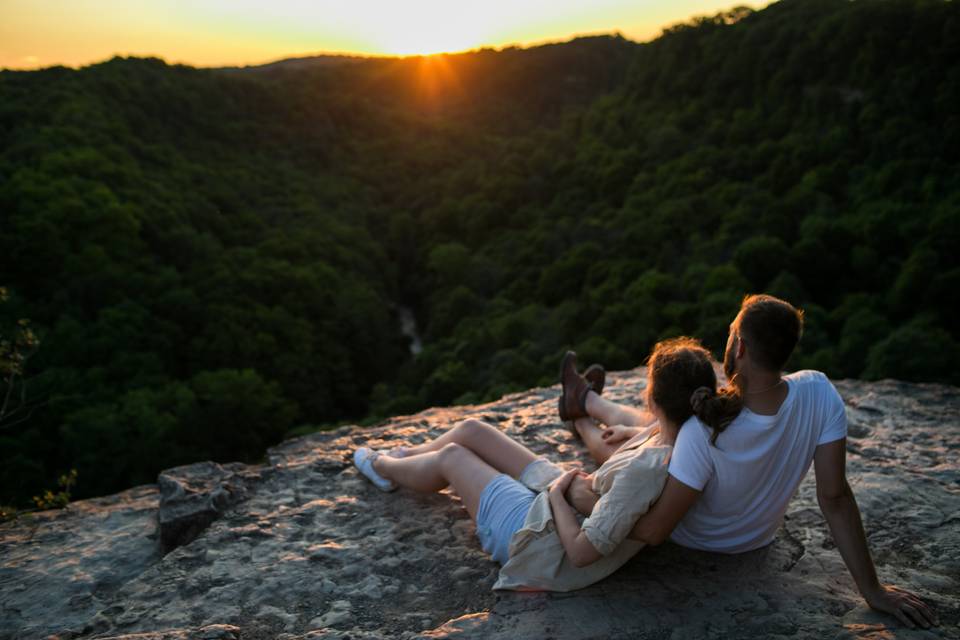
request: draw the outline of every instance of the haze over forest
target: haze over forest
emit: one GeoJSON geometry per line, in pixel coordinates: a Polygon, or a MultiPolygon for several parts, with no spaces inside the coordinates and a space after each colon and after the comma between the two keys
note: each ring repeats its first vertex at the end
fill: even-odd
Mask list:
{"type": "Polygon", "coordinates": [[[960,328],[953,297],[960,286],[960,114],[960,7],[944,0],[784,0],[760,11],[741,9],[671,27],[649,44],[604,35],[539,47],[420,58],[293,62],[243,70],[198,69],[153,59],[119,58],[80,69],[0,72],[0,285],[9,293],[0,310],[4,340],[18,336],[17,319],[26,317],[40,342],[13,383],[11,411],[0,420],[0,504],[24,505],[70,467],[79,470],[78,498],[154,481],[162,468],[204,459],[253,461],[285,436],[348,421],[370,421],[435,405],[482,402],[533,386],[554,384],[560,356],[567,348],[612,370],[637,367],[657,340],[681,334],[698,335],[718,356],[742,295],[765,290],[804,307],[807,330],[788,369],[816,368],[834,378],[897,379],[960,384],[960,328]],[[415,357],[400,322],[401,309],[412,309],[424,346],[415,357]]]}

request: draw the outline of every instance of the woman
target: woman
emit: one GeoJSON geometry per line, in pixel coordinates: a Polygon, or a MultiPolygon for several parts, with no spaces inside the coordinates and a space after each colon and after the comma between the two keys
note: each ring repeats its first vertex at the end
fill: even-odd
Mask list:
{"type": "MultiPolygon", "coordinates": [[[[481,545],[502,567],[495,589],[539,589],[565,591],[582,588],[612,573],[644,545],[626,538],[637,519],[646,512],[662,491],[672,446],[680,429],[693,418],[694,404],[703,412],[717,399],[714,362],[708,351],[692,338],[681,338],[657,343],[648,361],[647,405],[657,422],[637,431],[589,477],[593,489],[600,497],[589,518],[582,521],[564,494],[579,470],[566,471],[539,457],[492,426],[477,420],[463,421],[435,440],[386,455],[362,447],[353,457],[359,470],[380,488],[389,492],[399,485],[422,492],[435,492],[451,486],[476,524],[481,545]]],[[[565,380],[562,404],[570,388],[565,380]]]]}

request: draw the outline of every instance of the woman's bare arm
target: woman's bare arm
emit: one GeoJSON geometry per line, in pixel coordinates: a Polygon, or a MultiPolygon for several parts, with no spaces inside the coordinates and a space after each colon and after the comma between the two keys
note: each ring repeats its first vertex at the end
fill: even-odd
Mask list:
{"type": "Polygon", "coordinates": [[[554,482],[549,489],[549,499],[557,532],[566,553],[572,564],[577,567],[583,567],[599,560],[602,556],[585,535],[578,522],[573,507],[565,500],[565,493],[570,483],[580,472],[576,470],[570,470],[554,482]]]}

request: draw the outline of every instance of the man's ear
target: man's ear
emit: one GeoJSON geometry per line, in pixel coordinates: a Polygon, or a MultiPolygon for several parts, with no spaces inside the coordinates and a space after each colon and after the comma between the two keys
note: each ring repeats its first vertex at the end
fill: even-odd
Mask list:
{"type": "Polygon", "coordinates": [[[738,358],[743,358],[745,354],[745,345],[743,341],[738,337],[737,343],[736,356],[738,358]]]}

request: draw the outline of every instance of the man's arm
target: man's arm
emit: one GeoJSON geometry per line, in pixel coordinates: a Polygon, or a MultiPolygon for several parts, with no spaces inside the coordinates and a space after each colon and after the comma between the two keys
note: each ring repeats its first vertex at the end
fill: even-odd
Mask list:
{"type": "MultiPolygon", "coordinates": [[[[650,511],[639,519],[629,537],[636,540],[640,540],[650,545],[656,545],[666,540],[701,493],[689,487],[672,476],[668,476],[665,488],[657,502],[651,507],[650,511]]],[[[570,482],[565,494],[566,501],[584,516],[590,516],[599,497],[593,490],[590,476],[581,472],[570,482]]]]}
{"type": "Polygon", "coordinates": [[[655,546],[667,540],[676,526],[700,496],[702,492],[692,488],[668,474],[667,481],[661,495],[648,512],[639,518],[628,538],[642,541],[648,545],[655,546]]]}
{"type": "Polygon", "coordinates": [[[846,438],[817,446],[814,458],[818,503],[830,529],[838,549],[859,590],[871,608],[893,614],[908,627],[913,628],[918,624],[925,628],[937,623],[936,617],[926,604],[913,594],[899,588],[880,584],[867,544],[859,509],[845,475],[846,438]]]}

